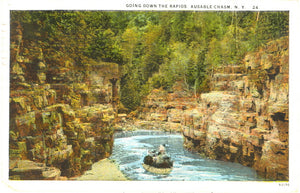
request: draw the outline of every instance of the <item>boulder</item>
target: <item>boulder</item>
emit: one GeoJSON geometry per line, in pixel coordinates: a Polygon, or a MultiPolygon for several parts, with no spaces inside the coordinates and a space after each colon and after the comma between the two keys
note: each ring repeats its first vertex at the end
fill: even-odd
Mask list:
{"type": "Polygon", "coordinates": [[[38,163],[28,160],[14,160],[10,161],[10,166],[9,175],[11,180],[58,180],[59,178],[61,173],[59,169],[54,167],[50,167],[44,166],[46,165],[42,163],[38,163]]]}

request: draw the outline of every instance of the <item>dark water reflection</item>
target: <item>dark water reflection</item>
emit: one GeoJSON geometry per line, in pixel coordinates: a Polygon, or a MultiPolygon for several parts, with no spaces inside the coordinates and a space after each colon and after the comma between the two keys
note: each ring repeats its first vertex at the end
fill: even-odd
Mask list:
{"type": "Polygon", "coordinates": [[[127,175],[132,180],[156,180],[179,181],[260,181],[255,171],[251,168],[240,165],[242,164],[205,159],[196,154],[189,152],[183,148],[183,137],[179,134],[175,134],[156,132],[142,131],[138,131],[130,134],[123,135],[117,134],[114,143],[113,152],[110,158],[115,160],[120,166],[121,171],[127,175]],[[172,171],[169,175],[158,175],[145,171],[142,165],[143,159],[149,149],[157,149],[160,144],[168,144],[167,151],[174,162],[174,167],[172,171]]]}

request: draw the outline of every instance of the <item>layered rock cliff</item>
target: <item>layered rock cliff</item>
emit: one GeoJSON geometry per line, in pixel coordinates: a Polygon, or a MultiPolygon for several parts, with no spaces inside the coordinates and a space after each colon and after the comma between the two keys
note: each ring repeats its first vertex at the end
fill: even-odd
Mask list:
{"type": "MultiPolygon", "coordinates": [[[[11,34],[10,103],[10,130],[9,137],[10,179],[65,179],[60,176],[69,177],[79,175],[90,167],[93,162],[110,155],[113,141],[113,128],[114,122],[118,121],[117,116],[119,78],[118,65],[113,63],[97,62],[82,65],[74,64],[70,58],[62,56],[58,59],[59,63],[52,63],[44,58],[46,44],[41,47],[42,42],[25,39],[29,36],[42,36],[36,32],[23,35],[23,30],[19,23],[13,23],[11,34]]],[[[288,38],[285,37],[269,43],[258,51],[246,55],[242,64],[224,66],[216,69],[211,81],[212,91],[196,97],[189,91],[183,82],[179,82],[173,87],[173,91],[167,91],[160,89],[153,90],[147,98],[137,113],[131,113],[128,117],[134,119],[135,126],[139,128],[160,129],[171,131],[182,132],[185,137],[185,144],[186,148],[200,153],[209,158],[237,162],[254,168],[266,179],[288,180],[288,131],[289,127],[288,102],[289,57],[288,44],[288,38]]],[[[132,127],[126,121],[126,115],[122,115],[122,120],[117,128],[132,127]]]]}
{"type": "Polygon", "coordinates": [[[162,90],[153,90],[144,103],[142,110],[141,108],[140,118],[144,120],[144,125],[151,128],[159,127],[169,130],[181,130],[185,138],[185,147],[190,150],[198,152],[209,158],[240,163],[246,166],[253,167],[263,178],[274,180],[289,180],[289,174],[288,164],[289,152],[288,134],[289,130],[289,116],[288,112],[289,98],[288,82],[289,78],[289,62],[288,39],[289,38],[285,37],[278,40],[270,42],[258,51],[248,54],[241,65],[230,65],[217,69],[214,73],[211,83],[212,91],[208,93],[204,93],[197,97],[193,97],[191,93],[185,91],[183,86],[175,86],[172,93],[162,90]]]}
{"type": "Polygon", "coordinates": [[[48,64],[44,57],[43,50],[37,42],[28,41],[22,33],[22,26],[16,22],[12,28],[11,37],[10,99],[10,122],[9,143],[10,179],[59,179],[63,176],[69,177],[79,175],[91,167],[92,163],[98,160],[109,156],[112,150],[113,138],[112,124],[116,116],[118,99],[118,65],[113,63],[93,62],[84,66],[76,66],[71,62],[67,60],[59,64],[48,64]],[[54,172],[48,175],[44,171],[54,172]]]}

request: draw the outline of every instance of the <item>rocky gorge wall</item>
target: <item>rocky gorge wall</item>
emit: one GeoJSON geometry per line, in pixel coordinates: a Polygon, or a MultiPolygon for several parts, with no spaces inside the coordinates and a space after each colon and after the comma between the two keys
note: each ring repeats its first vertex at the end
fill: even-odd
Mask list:
{"type": "Polygon", "coordinates": [[[289,126],[289,113],[288,109],[289,103],[289,62],[288,39],[289,38],[285,37],[278,40],[270,42],[257,52],[250,53],[246,55],[242,65],[230,65],[216,69],[211,82],[212,91],[208,93],[203,93],[199,97],[195,97],[189,92],[183,89],[182,83],[178,83],[173,89],[173,93],[162,90],[153,90],[145,101],[140,111],[140,124],[151,129],[160,128],[173,131],[181,131],[185,138],[185,147],[192,151],[198,152],[209,158],[240,163],[246,166],[253,167],[262,177],[272,180],[289,180],[289,169],[288,165],[289,153],[289,144],[288,140],[289,126]]]}
{"type": "Polygon", "coordinates": [[[26,42],[20,24],[15,24],[14,29],[11,33],[10,103],[9,153],[10,167],[10,179],[63,179],[67,177],[78,176],[91,167],[92,163],[110,155],[113,143],[113,132],[112,125],[116,117],[118,98],[118,65],[113,63],[104,63],[104,62],[88,64],[84,67],[78,67],[67,61],[62,64],[47,64],[42,49],[37,42],[26,42]]]}

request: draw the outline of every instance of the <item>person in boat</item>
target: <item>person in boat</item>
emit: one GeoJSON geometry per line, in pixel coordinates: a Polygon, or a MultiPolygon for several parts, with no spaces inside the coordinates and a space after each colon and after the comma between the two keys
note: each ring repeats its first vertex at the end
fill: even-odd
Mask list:
{"type": "Polygon", "coordinates": [[[151,157],[155,157],[162,154],[166,154],[166,151],[165,146],[167,145],[163,144],[159,146],[158,151],[158,152],[155,150],[150,150],[148,151],[148,155],[153,156],[151,157]]]}
{"type": "Polygon", "coordinates": [[[163,144],[161,146],[160,144],[158,151],[158,155],[165,154],[166,154],[166,151],[165,146],[167,145],[163,144]]]}
{"type": "Polygon", "coordinates": [[[166,153],[165,144],[161,144],[158,149],[158,152],[154,151],[156,150],[152,151],[156,153],[154,154],[152,154],[154,164],[155,163],[161,163],[163,160],[163,155],[167,154],[166,153]]]}
{"type": "Polygon", "coordinates": [[[144,163],[155,167],[162,168],[169,168],[173,166],[173,162],[171,161],[169,156],[166,154],[166,150],[165,146],[167,145],[163,144],[165,145],[160,145],[157,153],[155,150],[149,151],[147,156],[144,159],[144,163]]]}

